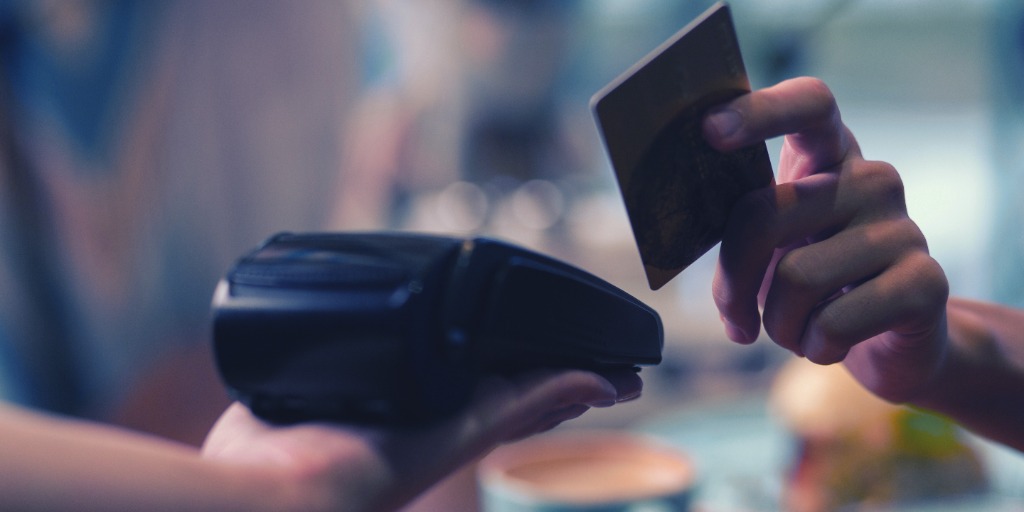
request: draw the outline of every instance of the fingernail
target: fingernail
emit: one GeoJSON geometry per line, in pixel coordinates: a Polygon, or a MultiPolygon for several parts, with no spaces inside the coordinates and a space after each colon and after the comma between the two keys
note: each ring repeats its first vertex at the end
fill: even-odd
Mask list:
{"type": "Polygon", "coordinates": [[[706,118],[706,128],[709,128],[718,139],[725,139],[730,137],[738,131],[742,123],[742,118],[737,110],[725,108],[710,113],[706,118]]]}
{"type": "Polygon", "coordinates": [[[637,373],[627,370],[617,370],[615,371],[605,372],[602,376],[612,385],[614,392],[612,396],[616,402],[627,401],[639,397],[642,392],[643,387],[643,383],[637,373]]]}
{"type": "Polygon", "coordinates": [[[602,400],[597,400],[587,403],[588,406],[596,408],[605,408],[613,406],[617,403],[617,399],[600,399],[602,400]]]}
{"type": "Polygon", "coordinates": [[[616,398],[616,402],[624,402],[632,400],[638,398],[642,393],[642,389],[638,389],[633,391],[627,392],[620,395],[616,398]]]}
{"type": "Polygon", "coordinates": [[[596,397],[591,400],[584,403],[588,406],[598,408],[602,408],[609,407],[615,404],[617,400],[618,390],[611,382],[607,382],[605,386],[603,386],[604,390],[600,397],[596,397]]]}

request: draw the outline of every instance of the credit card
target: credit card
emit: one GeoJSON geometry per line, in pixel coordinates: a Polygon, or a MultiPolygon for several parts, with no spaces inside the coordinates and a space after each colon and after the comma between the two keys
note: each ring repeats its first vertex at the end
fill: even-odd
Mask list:
{"type": "Polygon", "coordinates": [[[736,201],[746,193],[773,183],[773,172],[765,143],[722,154],[708,145],[702,134],[702,120],[708,109],[751,91],[728,5],[720,1],[593,96],[591,107],[619,185],[650,288],[657,290],[721,241],[725,224],[736,201]]]}

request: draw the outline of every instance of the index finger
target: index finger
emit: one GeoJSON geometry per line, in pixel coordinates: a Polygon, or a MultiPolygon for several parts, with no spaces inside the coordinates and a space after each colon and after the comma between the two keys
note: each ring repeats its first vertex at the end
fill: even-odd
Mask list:
{"type": "Polygon", "coordinates": [[[859,155],[859,149],[854,139],[843,123],[833,94],[825,83],[815,78],[803,77],[788,80],[771,87],[744,95],[711,111],[704,119],[703,128],[705,138],[711,146],[721,151],[731,151],[778,136],[786,135],[790,153],[797,158],[795,162],[783,162],[783,167],[801,177],[832,167],[853,154],[859,155]]]}

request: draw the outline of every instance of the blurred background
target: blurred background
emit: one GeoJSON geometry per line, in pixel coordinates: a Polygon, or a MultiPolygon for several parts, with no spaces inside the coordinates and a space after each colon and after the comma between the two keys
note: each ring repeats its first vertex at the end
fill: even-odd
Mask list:
{"type": "MultiPolygon", "coordinates": [[[[630,228],[587,105],[591,95],[712,3],[692,0],[360,0],[329,2],[9,0],[0,4],[0,257],[0,395],[11,401],[138,428],[197,443],[226,402],[209,358],[208,305],[215,283],[236,258],[275,231],[397,229],[500,237],[570,261],[633,293],[660,311],[667,330],[666,362],[645,372],[648,400],[594,415],[595,424],[620,424],[660,408],[761,391],[785,356],[766,341],[744,348],[726,342],[709,292],[716,252],[712,251],[658,293],[647,290],[630,228]]],[[[799,74],[820,76],[830,85],[867,158],[892,162],[904,175],[910,212],[922,227],[956,294],[1024,306],[1024,205],[1018,197],[1024,182],[1024,3],[1014,0],[791,0],[772,2],[737,0],[731,3],[751,81],[756,89],[799,74]]],[[[768,142],[774,159],[781,142],[768,142]]]]}

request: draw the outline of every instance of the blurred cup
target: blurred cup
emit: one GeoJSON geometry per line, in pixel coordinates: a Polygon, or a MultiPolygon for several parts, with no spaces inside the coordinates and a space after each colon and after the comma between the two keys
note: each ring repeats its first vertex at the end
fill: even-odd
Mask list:
{"type": "Polygon", "coordinates": [[[498,448],[480,462],[478,473],[483,512],[662,512],[689,511],[695,479],[695,470],[690,460],[683,452],[644,436],[618,431],[566,431],[536,437],[498,448]]]}

